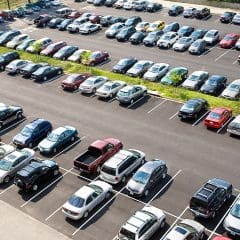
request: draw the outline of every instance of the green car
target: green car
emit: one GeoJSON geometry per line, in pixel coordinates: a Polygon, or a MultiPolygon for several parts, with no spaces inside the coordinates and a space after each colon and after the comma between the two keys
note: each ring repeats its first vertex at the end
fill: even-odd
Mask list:
{"type": "Polygon", "coordinates": [[[188,69],[184,67],[177,67],[172,69],[161,79],[161,83],[167,85],[174,85],[174,86],[178,85],[186,79],[188,74],[188,69]]]}

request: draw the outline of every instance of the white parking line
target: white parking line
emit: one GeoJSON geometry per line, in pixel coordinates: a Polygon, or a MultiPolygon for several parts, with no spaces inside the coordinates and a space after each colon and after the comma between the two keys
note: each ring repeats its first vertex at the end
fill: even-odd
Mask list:
{"type": "Polygon", "coordinates": [[[145,96],[144,96],[140,98],[139,99],[131,104],[127,107],[128,109],[132,107],[134,105],[141,100],[145,98],[145,96]]]}
{"type": "Polygon", "coordinates": [[[196,126],[207,114],[211,111],[208,111],[205,113],[192,124],[192,126],[196,126]]]}
{"type": "Polygon", "coordinates": [[[0,135],[2,135],[2,133],[3,133],[14,127],[19,124],[25,121],[26,119],[26,117],[24,117],[24,118],[17,122],[13,124],[8,127],[3,129],[0,131],[0,135]]]}
{"type": "Polygon", "coordinates": [[[150,113],[156,109],[167,101],[169,100],[166,99],[151,109],[147,112],[149,114],[150,113]]]}
{"type": "Polygon", "coordinates": [[[235,60],[232,64],[234,65],[235,64],[239,61],[237,60],[235,60]]]}
{"type": "Polygon", "coordinates": [[[176,113],[169,118],[169,120],[172,120],[176,115],[177,117],[178,112],[178,110],[176,113]]]}
{"type": "Polygon", "coordinates": [[[0,195],[4,194],[6,192],[12,188],[13,186],[14,188],[14,184],[11,185],[4,190],[0,192],[0,195]]]}
{"type": "Polygon", "coordinates": [[[216,62],[221,58],[232,50],[233,49],[230,49],[226,51],[214,60],[216,62]]]}
{"type": "Polygon", "coordinates": [[[110,103],[116,100],[116,98],[113,98],[109,100],[108,103],[110,103]]]}
{"type": "Polygon", "coordinates": [[[62,178],[67,174],[72,171],[73,168],[70,169],[62,175],[56,179],[52,182],[39,192],[37,193],[27,201],[19,207],[23,208],[25,206],[34,199],[38,196],[43,192],[46,190],[62,178]]]}
{"type": "Polygon", "coordinates": [[[229,117],[229,120],[219,129],[218,129],[217,133],[219,134],[228,124],[228,123],[234,119],[233,115],[230,119],[229,117]]]}
{"type": "Polygon", "coordinates": [[[63,204],[51,214],[46,218],[45,217],[45,221],[47,221],[60,210],[61,210],[61,209],[63,205],[63,204]]]}

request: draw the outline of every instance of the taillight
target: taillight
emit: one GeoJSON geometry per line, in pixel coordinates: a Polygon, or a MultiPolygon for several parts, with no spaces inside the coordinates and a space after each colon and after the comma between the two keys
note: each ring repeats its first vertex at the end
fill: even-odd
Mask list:
{"type": "Polygon", "coordinates": [[[26,182],[25,185],[26,188],[30,188],[31,187],[29,182],[26,182]]]}
{"type": "Polygon", "coordinates": [[[115,180],[118,181],[119,181],[119,177],[115,177],[115,180]]]}

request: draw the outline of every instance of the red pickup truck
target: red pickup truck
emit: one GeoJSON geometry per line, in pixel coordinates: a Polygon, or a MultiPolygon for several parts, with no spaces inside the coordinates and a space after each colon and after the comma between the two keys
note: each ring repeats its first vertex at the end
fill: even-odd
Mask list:
{"type": "Polygon", "coordinates": [[[94,142],[89,146],[87,151],[79,155],[74,161],[74,168],[80,171],[80,173],[82,172],[90,174],[91,173],[100,173],[101,167],[103,163],[111,157],[123,147],[123,145],[120,140],[112,138],[107,138],[102,140],[98,140],[94,142]]]}

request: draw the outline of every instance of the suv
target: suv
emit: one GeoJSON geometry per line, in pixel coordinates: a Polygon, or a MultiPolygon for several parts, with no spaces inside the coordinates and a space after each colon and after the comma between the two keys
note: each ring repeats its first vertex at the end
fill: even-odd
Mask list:
{"type": "Polygon", "coordinates": [[[12,61],[18,59],[19,59],[19,54],[16,52],[9,52],[7,53],[6,53],[2,55],[0,55],[0,70],[4,71],[2,70],[4,70],[6,65],[7,65],[12,61]]]}
{"type": "Polygon", "coordinates": [[[224,203],[226,201],[230,199],[232,195],[232,184],[224,180],[217,178],[213,178],[204,184],[194,195],[191,199],[190,202],[190,209],[196,217],[210,218],[214,218],[216,214],[216,213],[221,207],[224,203]]]}
{"type": "Polygon", "coordinates": [[[210,9],[208,8],[204,8],[196,10],[194,16],[196,17],[194,18],[201,19],[202,19],[210,16],[211,12],[210,14],[210,9]]]}
{"type": "Polygon", "coordinates": [[[52,17],[46,14],[42,15],[40,15],[40,16],[34,19],[34,21],[33,21],[37,28],[38,27],[46,27],[48,23],[52,18],[52,17]]]}
{"type": "Polygon", "coordinates": [[[49,180],[53,178],[59,174],[59,167],[57,163],[55,161],[51,160],[42,160],[44,161],[38,160],[32,160],[31,162],[19,171],[17,173],[14,180],[15,185],[19,187],[21,189],[25,191],[30,190],[37,191],[40,185],[49,180]]]}
{"type": "Polygon", "coordinates": [[[155,232],[159,229],[160,226],[161,230],[165,225],[165,221],[166,217],[162,210],[152,206],[145,206],[144,208],[134,213],[134,215],[129,218],[126,223],[123,224],[119,232],[118,237],[119,240],[131,239],[138,240],[146,240],[150,239],[155,232]]]}
{"type": "Polygon", "coordinates": [[[140,166],[145,163],[145,154],[138,150],[131,149],[127,150],[121,150],[103,164],[100,175],[100,179],[101,179],[112,184],[125,183],[126,181],[126,177],[129,175],[136,169],[140,166]]]}
{"type": "Polygon", "coordinates": [[[137,170],[137,171],[129,181],[126,187],[130,195],[138,196],[139,197],[144,196],[148,196],[149,192],[149,190],[153,189],[155,186],[159,185],[163,178],[164,180],[167,175],[167,169],[168,171],[166,164],[163,160],[154,159],[152,160],[147,162],[141,167],[137,170]]]}
{"type": "Polygon", "coordinates": [[[19,147],[27,147],[31,148],[37,144],[49,134],[52,130],[52,126],[50,122],[46,120],[42,119],[35,119],[30,123],[25,126],[20,133],[16,135],[13,139],[13,143],[19,147]]]}

